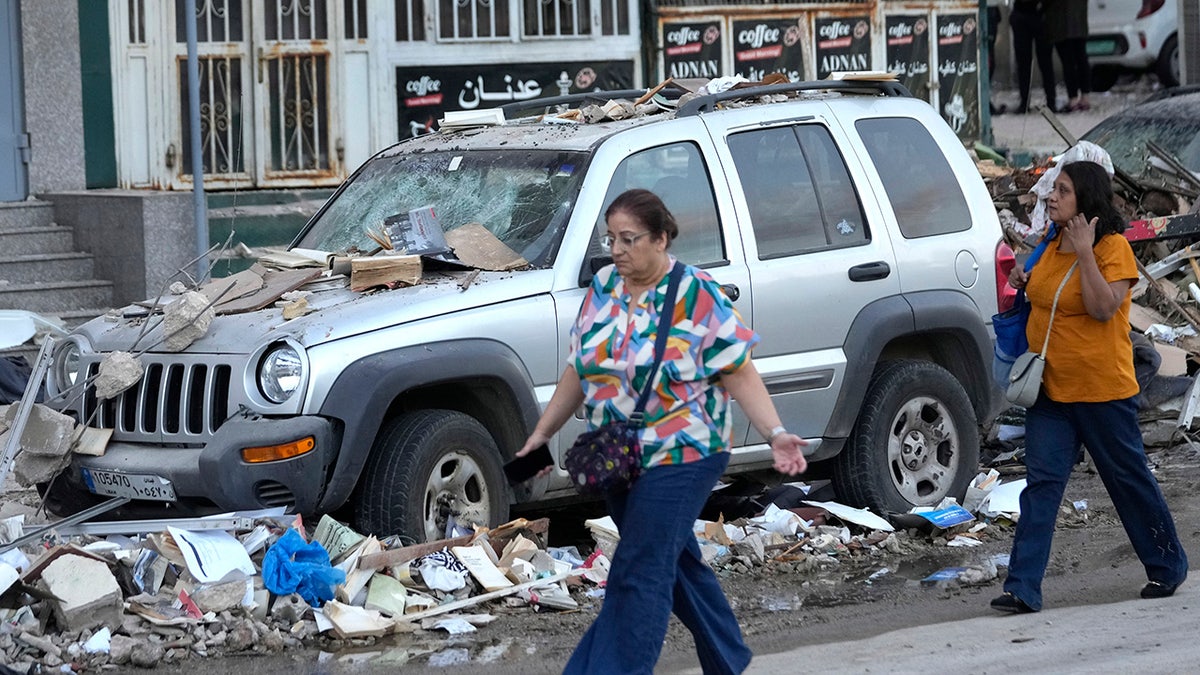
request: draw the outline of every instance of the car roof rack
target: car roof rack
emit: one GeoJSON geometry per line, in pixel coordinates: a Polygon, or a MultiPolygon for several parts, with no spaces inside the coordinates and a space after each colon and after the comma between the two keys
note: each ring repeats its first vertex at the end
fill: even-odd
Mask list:
{"type": "Polygon", "coordinates": [[[500,106],[506,119],[512,119],[516,113],[537,109],[548,109],[555,106],[591,103],[606,103],[611,99],[626,98],[637,99],[646,93],[648,89],[624,89],[626,90],[593,91],[559,96],[530,99],[523,101],[518,101],[500,106]]]}
{"type": "Polygon", "coordinates": [[[679,106],[676,113],[676,117],[686,117],[714,111],[717,103],[741,98],[793,92],[827,90],[864,92],[889,96],[912,97],[911,92],[901,83],[893,79],[846,79],[842,80],[827,80],[796,82],[787,82],[769,85],[731,89],[719,93],[700,96],[689,100],[679,106]]]}

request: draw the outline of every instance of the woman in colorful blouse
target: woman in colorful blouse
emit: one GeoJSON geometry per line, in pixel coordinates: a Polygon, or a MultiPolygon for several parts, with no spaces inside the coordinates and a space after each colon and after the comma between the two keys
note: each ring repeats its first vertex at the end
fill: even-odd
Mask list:
{"type": "Polygon", "coordinates": [[[714,485],[728,464],[731,435],[729,404],[731,394],[772,448],[777,470],[794,475],[806,469],[802,438],[785,431],[749,354],[760,338],[744,323],[716,282],[704,271],[686,265],[674,308],[662,307],[674,258],[667,251],[679,228],[660,198],[647,190],[630,190],[618,196],[605,213],[607,229],[601,243],[612,252],[614,264],[597,272],[571,332],[571,353],[555,392],[519,456],[545,443],[582,404],[591,429],[630,416],[653,363],[655,338],[661,312],[672,311],[672,329],[645,413],[642,432],[643,472],[628,491],[608,494],[605,501],[622,537],[611,565],[603,608],[566,665],[566,673],[651,673],[658,659],[672,611],[692,630],[704,673],[741,673],[752,657],[714,573],[703,560],[692,527],[714,485]]]}
{"type": "Polygon", "coordinates": [[[1078,267],[1064,286],[1052,324],[1041,393],[1035,404],[1026,411],[1026,452],[1027,484],[1020,497],[1020,513],[1003,594],[990,603],[994,609],[1009,612],[1035,612],[1042,608],[1041,582],[1047,565],[1057,514],[1072,467],[1077,461],[1080,442],[1088,449],[1149,580],[1140,592],[1143,598],[1169,597],[1187,576],[1188,563],[1163,495],[1147,466],[1135,401],[1140,388],[1135,378],[1129,323],[1132,284],[1139,274],[1130,245],[1121,234],[1126,224],[1113,207],[1110,177],[1100,164],[1080,160],[1063,166],[1047,199],[1048,215],[1062,234],[1049,244],[1029,275],[1018,265],[1010,275],[1009,284],[1024,289],[1032,307],[1026,331],[1031,345],[1043,344],[1054,296],[1073,263],[1078,267]]]}

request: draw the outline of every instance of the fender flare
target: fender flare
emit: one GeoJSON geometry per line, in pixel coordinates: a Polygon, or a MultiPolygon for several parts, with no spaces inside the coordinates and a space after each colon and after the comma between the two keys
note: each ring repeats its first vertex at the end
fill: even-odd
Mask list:
{"type": "Polygon", "coordinates": [[[332,386],[318,414],[341,420],[344,424],[341,446],[318,508],[324,511],[336,509],[348,500],[358,482],[386,414],[397,397],[414,388],[467,380],[493,379],[502,382],[512,395],[526,433],[536,425],[540,412],[534,393],[534,384],[524,364],[514,351],[500,342],[483,339],[464,339],[398,348],[363,357],[346,367],[332,386]]]}

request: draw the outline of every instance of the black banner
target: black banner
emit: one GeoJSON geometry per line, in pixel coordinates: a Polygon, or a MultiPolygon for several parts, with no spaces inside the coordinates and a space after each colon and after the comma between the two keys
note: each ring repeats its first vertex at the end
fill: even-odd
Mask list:
{"type": "Polygon", "coordinates": [[[801,23],[803,19],[775,19],[741,20],[733,22],[734,58],[734,74],[742,76],[752,81],[760,81],[768,74],[782,73],[792,81],[804,80],[804,57],[801,39],[801,23]]]}
{"type": "Polygon", "coordinates": [[[931,101],[930,78],[930,60],[931,56],[928,19],[924,16],[888,15],[885,20],[886,30],[886,59],[888,64],[886,70],[898,74],[899,79],[914,95],[927,101],[931,101]]]}
{"type": "Polygon", "coordinates": [[[720,23],[713,21],[704,22],[664,23],[662,39],[665,77],[678,78],[712,78],[721,76],[721,60],[722,48],[720,23]]]}
{"type": "Polygon", "coordinates": [[[870,16],[864,15],[856,17],[818,18],[814,20],[817,66],[816,71],[817,79],[823,79],[834,71],[860,71],[871,70],[871,57],[870,16]]]}
{"type": "Polygon", "coordinates": [[[633,82],[633,61],[598,61],[592,62],[504,64],[492,65],[461,65],[438,67],[398,67],[396,71],[399,138],[408,138],[435,130],[437,122],[448,111],[494,108],[512,102],[598,90],[629,89],[633,82]]]}
{"type": "Polygon", "coordinates": [[[979,34],[976,14],[939,15],[937,27],[939,93],[941,113],[960,138],[978,138],[980,134],[979,85],[979,34]]]}

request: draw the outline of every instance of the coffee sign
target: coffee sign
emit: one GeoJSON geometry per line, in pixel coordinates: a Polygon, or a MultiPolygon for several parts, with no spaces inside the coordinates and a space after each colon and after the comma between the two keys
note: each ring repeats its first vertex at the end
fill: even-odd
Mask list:
{"type": "Polygon", "coordinates": [[[943,117],[961,138],[978,138],[980,133],[979,62],[979,39],[978,23],[975,14],[939,15],[937,26],[937,64],[939,85],[940,111],[943,117]]]}
{"type": "Polygon", "coordinates": [[[801,26],[803,19],[763,19],[734,21],[732,34],[734,39],[733,59],[734,73],[756,82],[773,73],[782,73],[792,81],[804,80],[804,59],[801,26]]]}
{"type": "Polygon", "coordinates": [[[930,54],[929,24],[926,15],[891,15],[886,17],[885,24],[887,71],[896,73],[900,81],[916,96],[931,101],[930,78],[930,54]]]}
{"type": "Polygon", "coordinates": [[[714,21],[682,23],[664,23],[662,36],[664,67],[666,77],[677,78],[713,78],[721,76],[722,31],[720,23],[714,21]]]}
{"type": "Polygon", "coordinates": [[[870,16],[864,15],[855,17],[832,17],[818,18],[814,20],[817,66],[817,79],[823,79],[831,73],[837,71],[862,71],[871,69],[871,57],[870,16]]]}

